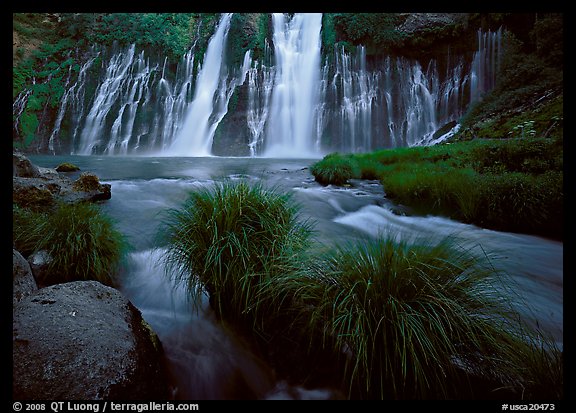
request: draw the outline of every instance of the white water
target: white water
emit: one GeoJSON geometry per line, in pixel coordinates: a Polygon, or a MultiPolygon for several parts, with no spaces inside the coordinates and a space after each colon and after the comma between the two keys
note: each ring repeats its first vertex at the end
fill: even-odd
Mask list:
{"type": "Polygon", "coordinates": [[[462,247],[469,248],[477,254],[487,254],[493,266],[509,275],[516,286],[506,285],[519,296],[511,297],[517,310],[529,324],[540,329],[554,338],[559,348],[563,348],[563,247],[562,243],[531,235],[494,231],[436,216],[403,216],[395,214],[387,207],[368,205],[352,212],[344,212],[335,218],[334,222],[357,229],[375,238],[384,235],[407,241],[417,236],[432,237],[436,239],[447,237],[454,237],[462,247]]]}
{"type": "Polygon", "coordinates": [[[129,78],[127,74],[134,58],[135,47],[133,44],[125,54],[117,54],[111,59],[106,71],[104,83],[100,84],[96,92],[94,102],[87,116],[85,124],[81,134],[80,141],[81,145],[77,154],[87,155],[91,154],[94,147],[102,143],[102,139],[105,133],[104,130],[106,117],[116,101],[117,96],[121,93],[122,88],[129,78]]]}
{"type": "MultiPolygon", "coordinates": [[[[219,125],[228,120],[227,115],[242,116],[242,112],[228,114],[228,104],[233,93],[246,94],[245,123],[222,129],[234,131],[239,126],[238,134],[224,139],[244,139],[247,155],[263,157],[318,157],[330,151],[365,152],[380,148],[433,144],[439,141],[432,136],[440,127],[461,117],[470,102],[475,102],[494,87],[501,54],[502,30],[495,32],[478,32],[477,49],[470,64],[461,56],[448,56],[445,73],[439,73],[437,61],[422,62],[401,58],[368,58],[364,46],[348,52],[339,47],[322,65],[320,36],[322,17],[320,13],[297,13],[291,18],[281,13],[273,13],[273,48],[266,47],[261,62],[251,62],[252,50],[247,50],[241,67],[232,68],[226,62],[225,51],[232,13],[224,13],[210,41],[200,70],[194,79],[194,44],[181,59],[175,71],[165,56],[146,56],[143,51],[136,52],[135,44],[111,54],[95,47],[79,73],[76,82],[70,82],[64,94],[47,143],[49,151],[60,152],[65,141],[72,142],[71,154],[143,154],[163,156],[211,156],[214,136],[219,125]],[[92,63],[98,56],[102,59],[98,67],[92,63]],[[91,97],[86,92],[96,90],[91,97]]],[[[30,94],[30,90],[22,93],[13,104],[14,127],[18,129],[20,117],[30,94]]]]}
{"type": "Polygon", "coordinates": [[[501,28],[495,32],[483,32],[479,29],[477,33],[478,45],[477,51],[474,55],[470,77],[470,99],[472,103],[482,99],[484,94],[493,89],[496,83],[496,74],[500,63],[501,53],[502,30],[501,28]]]}
{"type": "Polygon", "coordinates": [[[224,13],[221,18],[216,32],[210,40],[204,58],[201,69],[198,74],[194,98],[189,108],[183,126],[168,149],[163,152],[164,155],[173,156],[207,156],[211,155],[212,140],[217,124],[224,114],[222,108],[215,107],[215,103],[218,99],[218,91],[226,93],[226,88],[222,86],[221,82],[226,82],[227,73],[223,54],[232,15],[231,13],[224,13]],[[216,109],[218,113],[216,123],[211,117],[216,109]]]}
{"type": "Polygon", "coordinates": [[[276,64],[276,73],[266,134],[264,156],[273,157],[298,157],[303,158],[317,156],[319,149],[315,137],[315,121],[319,95],[320,79],[320,55],[321,41],[320,34],[322,17],[322,13],[296,13],[290,21],[284,13],[273,13],[274,44],[276,64]]]}
{"type": "Polygon", "coordinates": [[[326,119],[324,133],[336,139],[335,148],[345,152],[366,152],[381,147],[397,147],[430,144],[434,132],[447,123],[459,119],[465,108],[463,94],[469,78],[465,75],[463,60],[459,58],[454,65],[448,64],[447,72],[441,77],[438,71],[436,61],[432,59],[424,70],[420,62],[401,58],[386,58],[379,62],[371,64],[372,68],[368,69],[365,47],[358,46],[354,53],[346,52],[343,47],[335,51],[334,60],[334,73],[331,79],[327,78],[329,70],[325,70],[323,82],[328,85],[324,99],[327,103],[321,116],[326,119]]]}
{"type": "Polygon", "coordinates": [[[270,104],[270,99],[274,84],[274,67],[268,64],[266,60],[270,58],[270,51],[267,41],[265,44],[264,61],[260,67],[258,61],[255,62],[254,67],[249,70],[248,75],[248,101],[247,122],[250,133],[250,141],[248,145],[252,157],[260,154],[264,143],[264,135],[266,123],[268,119],[270,104]]]}

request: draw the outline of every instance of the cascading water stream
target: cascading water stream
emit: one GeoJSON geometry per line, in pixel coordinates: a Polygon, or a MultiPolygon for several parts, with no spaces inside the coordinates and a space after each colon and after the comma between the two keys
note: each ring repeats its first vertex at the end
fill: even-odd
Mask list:
{"type": "Polygon", "coordinates": [[[127,75],[135,53],[135,47],[133,44],[125,55],[118,54],[112,58],[106,72],[105,80],[99,87],[97,91],[94,103],[86,118],[86,122],[82,131],[80,140],[81,144],[78,154],[89,155],[97,145],[101,144],[104,133],[105,121],[108,114],[114,104],[119,93],[121,93],[122,87],[129,78],[127,75]]]}
{"type": "Polygon", "coordinates": [[[481,99],[483,95],[493,89],[496,83],[496,75],[499,69],[501,55],[502,27],[495,32],[489,31],[487,33],[480,30],[477,31],[478,47],[477,51],[474,55],[470,76],[470,101],[473,103],[481,99]]]}
{"type": "MultiPolygon", "coordinates": [[[[247,122],[250,134],[249,148],[251,158],[260,154],[264,141],[264,136],[265,128],[269,113],[270,103],[270,99],[274,84],[274,68],[265,61],[259,68],[257,60],[254,66],[248,72],[248,101],[247,122]]],[[[270,49],[266,41],[264,54],[265,60],[270,58],[270,49]]]]}
{"type": "Polygon", "coordinates": [[[266,133],[264,156],[275,157],[304,157],[317,156],[319,152],[315,132],[316,109],[319,103],[320,79],[320,57],[321,41],[320,34],[322,17],[321,13],[298,13],[289,21],[284,13],[273,13],[273,34],[276,65],[275,81],[272,93],[271,104],[266,133]]]}
{"type": "Polygon", "coordinates": [[[210,118],[213,113],[218,90],[222,90],[221,79],[227,78],[222,72],[226,70],[223,56],[225,44],[232,17],[232,13],[224,13],[221,18],[216,32],[210,41],[198,77],[195,93],[182,128],[168,149],[164,151],[164,155],[181,156],[207,156],[211,154],[211,149],[213,134],[215,130],[214,123],[210,118]]]}

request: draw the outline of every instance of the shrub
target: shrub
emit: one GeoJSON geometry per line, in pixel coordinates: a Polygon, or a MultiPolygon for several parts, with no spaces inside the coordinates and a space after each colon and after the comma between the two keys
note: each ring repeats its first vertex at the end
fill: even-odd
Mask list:
{"type": "MultiPolygon", "coordinates": [[[[326,344],[344,359],[345,373],[350,385],[349,392],[352,397],[393,399],[414,398],[453,398],[472,397],[482,391],[470,383],[479,378],[487,385],[489,394],[505,387],[510,394],[520,395],[534,377],[526,374],[549,362],[553,366],[559,351],[543,350],[538,332],[531,331],[520,323],[507,297],[513,297],[512,287],[507,291],[501,273],[495,270],[486,256],[475,254],[471,249],[460,246],[451,237],[435,242],[423,239],[399,241],[387,236],[378,240],[337,248],[316,262],[306,280],[300,279],[300,285],[308,285],[294,290],[303,299],[303,310],[310,319],[310,331],[324,334],[326,344]]],[[[558,383],[562,376],[555,369],[545,383],[558,383]]],[[[536,398],[549,386],[532,385],[536,398]]]]}
{"type": "Polygon", "coordinates": [[[499,175],[484,175],[480,183],[481,197],[478,208],[479,213],[474,220],[484,226],[503,230],[530,233],[538,233],[558,237],[562,237],[563,217],[563,172],[551,171],[544,174],[532,176],[515,172],[504,173],[499,175]]]}
{"type": "Polygon", "coordinates": [[[311,166],[311,172],[315,177],[316,181],[323,185],[345,185],[349,179],[361,177],[361,172],[355,160],[350,157],[345,157],[337,154],[333,154],[325,157],[325,158],[311,166]]]}
{"type": "Polygon", "coordinates": [[[80,280],[95,280],[107,285],[115,286],[114,274],[122,260],[127,249],[128,245],[122,234],[115,229],[112,220],[100,211],[96,205],[82,203],[72,205],[60,204],[53,212],[47,213],[33,212],[16,207],[13,210],[13,240],[17,249],[26,255],[35,252],[45,250],[52,258],[43,278],[36,281],[42,284],[47,285],[80,280]]]}
{"type": "Polygon", "coordinates": [[[298,208],[289,195],[279,194],[273,189],[265,189],[259,184],[252,185],[242,181],[238,183],[227,182],[192,192],[181,208],[169,210],[159,233],[160,237],[167,245],[167,252],[164,257],[167,274],[179,283],[185,283],[191,295],[196,298],[205,290],[209,293],[212,307],[219,316],[230,321],[244,322],[251,325],[270,317],[269,307],[273,305],[259,290],[263,281],[280,273],[292,271],[299,267],[298,258],[308,244],[311,228],[309,224],[298,220],[298,208]]]}

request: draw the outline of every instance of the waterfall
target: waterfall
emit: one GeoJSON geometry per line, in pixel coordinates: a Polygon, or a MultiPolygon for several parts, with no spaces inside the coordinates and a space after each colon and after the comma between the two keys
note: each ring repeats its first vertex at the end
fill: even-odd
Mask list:
{"type": "MultiPolygon", "coordinates": [[[[260,61],[251,61],[252,50],[246,50],[240,67],[232,67],[226,61],[227,38],[232,20],[232,13],[223,13],[211,38],[202,63],[194,77],[195,42],[178,62],[172,62],[165,56],[151,56],[133,44],[122,48],[93,47],[87,51],[82,66],[70,67],[64,92],[48,140],[48,149],[54,153],[70,148],[70,154],[148,154],[166,156],[210,156],[216,130],[221,123],[224,127],[218,139],[230,139],[252,156],[279,157],[315,157],[331,151],[364,152],[382,148],[431,144],[438,141],[437,131],[449,123],[457,122],[469,105],[479,100],[495,86],[501,56],[502,28],[494,32],[477,31],[477,48],[471,59],[448,53],[447,62],[427,61],[387,56],[367,56],[366,47],[359,45],[352,49],[337,46],[331,55],[321,62],[321,13],[272,14],[273,46],[266,41],[260,61]],[[238,92],[233,121],[227,109],[234,92],[238,92]],[[445,67],[441,74],[438,67],[445,67]]],[[[13,121],[16,134],[21,129],[19,122],[32,91],[28,88],[16,98],[13,105],[13,121]]],[[[228,142],[217,141],[220,147],[228,142]]]]}
{"type": "Polygon", "coordinates": [[[377,79],[374,73],[368,73],[366,69],[366,54],[364,46],[358,46],[355,58],[344,51],[343,47],[335,49],[334,63],[335,67],[334,74],[330,86],[332,93],[332,98],[336,104],[332,115],[338,128],[338,134],[347,137],[347,142],[342,141],[340,149],[344,151],[367,151],[371,149],[372,132],[371,128],[372,114],[372,105],[377,93],[376,84],[377,79]]]}
{"type": "Polygon", "coordinates": [[[327,149],[345,152],[365,152],[380,148],[420,145],[430,143],[433,135],[441,126],[460,118],[467,104],[464,99],[465,86],[468,79],[463,58],[459,57],[455,59],[453,64],[448,64],[445,73],[440,77],[437,61],[432,59],[424,67],[419,61],[399,57],[393,58],[388,56],[368,62],[364,46],[358,46],[354,52],[348,52],[342,47],[335,48],[333,70],[323,70],[323,81],[327,86],[323,97],[324,103],[319,117],[324,121],[320,129],[327,149]]]}
{"type": "Polygon", "coordinates": [[[264,155],[272,157],[303,157],[317,155],[315,128],[316,111],[318,103],[320,82],[320,51],[321,41],[320,34],[322,17],[322,13],[297,13],[290,21],[284,13],[273,13],[273,36],[276,64],[276,70],[266,134],[264,155]]]}
{"type": "MultiPolygon", "coordinates": [[[[13,104],[13,130],[17,133],[19,129],[20,121],[22,114],[28,103],[28,100],[32,93],[32,89],[27,88],[20,92],[17,96],[13,104]]],[[[35,80],[33,78],[33,84],[35,84],[35,80]]]]}
{"type": "Polygon", "coordinates": [[[173,136],[175,136],[188,109],[191,98],[191,92],[193,76],[193,67],[194,59],[193,46],[183,57],[176,71],[176,78],[172,84],[165,78],[165,68],[167,59],[165,59],[162,71],[162,76],[156,88],[156,94],[160,97],[154,111],[155,115],[154,119],[149,147],[154,148],[159,148],[161,151],[169,147],[173,136]]]}
{"type": "Polygon", "coordinates": [[[104,81],[97,90],[95,99],[90,111],[87,116],[86,122],[81,135],[81,145],[79,150],[79,154],[87,155],[91,154],[94,148],[103,143],[103,140],[106,117],[111,109],[126,83],[130,81],[129,71],[134,55],[135,47],[133,44],[126,54],[118,54],[112,58],[107,68],[104,81]]]}
{"type": "Polygon", "coordinates": [[[470,75],[470,104],[482,99],[484,94],[488,92],[494,88],[496,83],[496,75],[499,69],[501,54],[502,28],[495,32],[489,31],[484,33],[479,29],[477,33],[478,44],[478,48],[474,55],[470,75]]]}
{"type": "Polygon", "coordinates": [[[80,129],[84,115],[85,109],[85,100],[86,84],[88,80],[88,71],[92,66],[95,60],[100,56],[100,52],[95,50],[92,46],[91,51],[92,57],[87,60],[81,67],[76,81],[66,92],[63,98],[56,122],[50,138],[54,142],[60,135],[60,131],[61,123],[67,113],[70,113],[71,134],[72,146],[74,149],[76,137],[80,135],[80,129]]]}
{"type": "Polygon", "coordinates": [[[249,149],[252,157],[260,154],[264,143],[264,133],[270,107],[270,99],[274,84],[274,67],[269,65],[270,53],[268,42],[265,43],[264,61],[260,67],[258,61],[255,62],[254,67],[249,70],[248,75],[248,101],[247,122],[250,134],[249,149]]]}
{"type": "Polygon", "coordinates": [[[221,18],[216,32],[210,40],[198,77],[195,93],[182,128],[169,148],[163,154],[177,156],[206,156],[211,154],[212,139],[217,125],[213,121],[211,117],[215,109],[215,102],[219,97],[218,92],[224,89],[221,83],[226,81],[226,68],[223,53],[232,15],[231,13],[224,13],[221,18]]]}

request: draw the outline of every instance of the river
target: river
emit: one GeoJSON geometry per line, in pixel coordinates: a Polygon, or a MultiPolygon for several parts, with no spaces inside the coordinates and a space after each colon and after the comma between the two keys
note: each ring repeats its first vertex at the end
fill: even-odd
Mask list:
{"type": "Polygon", "coordinates": [[[127,238],[132,248],[122,275],[120,289],[133,303],[156,332],[164,346],[168,369],[173,380],[173,398],[178,399],[319,399],[340,398],[341,394],[329,389],[307,389],[290,386],[276,378],[273,371],[242,340],[216,321],[206,299],[198,312],[194,312],[183,288],[172,285],[157,262],[162,251],[157,248],[155,239],[163,214],[167,209],[180,207],[189,191],[224,180],[246,179],[292,193],[295,201],[300,204],[302,218],[312,220],[318,242],[339,243],[389,232],[401,237],[418,235],[455,236],[465,244],[481,248],[492,258],[494,265],[506,271],[515,284],[514,289],[524,301],[517,306],[525,319],[552,335],[561,349],[563,344],[563,243],[536,236],[488,230],[436,216],[415,216],[386,199],[384,189],[377,181],[353,181],[350,187],[324,187],[315,182],[308,168],[316,159],[227,158],[213,157],[194,158],[117,156],[35,156],[28,157],[35,165],[52,168],[63,162],[70,162],[99,176],[101,182],[111,184],[112,198],[102,203],[103,210],[114,220],[117,227],[127,238]]]}

